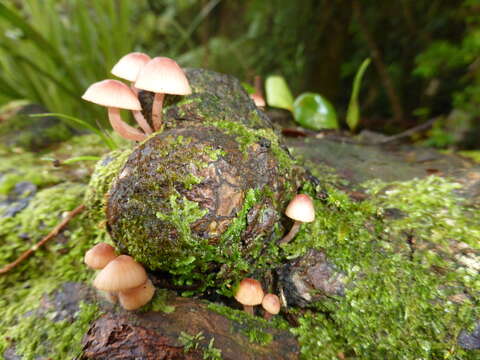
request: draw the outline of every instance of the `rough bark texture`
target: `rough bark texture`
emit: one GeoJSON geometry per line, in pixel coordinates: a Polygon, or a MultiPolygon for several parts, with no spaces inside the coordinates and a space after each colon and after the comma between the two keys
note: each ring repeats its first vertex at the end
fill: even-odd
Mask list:
{"type": "MultiPolygon", "coordinates": [[[[222,235],[232,223],[241,209],[250,189],[269,189],[270,195],[258,200],[248,213],[250,227],[240,234],[245,254],[254,243],[255,238],[269,235],[274,224],[278,222],[292,190],[285,185],[290,179],[287,172],[282,172],[270,149],[270,141],[264,139],[242,151],[234,136],[228,135],[215,127],[191,126],[187,128],[171,129],[155,136],[133,151],[109,193],[107,208],[108,225],[112,237],[122,251],[133,254],[150,268],[168,270],[173,258],[185,257],[184,251],[195,252],[189,244],[185,230],[196,241],[206,240],[211,245],[218,245],[222,235]],[[175,218],[175,206],[186,206],[182,198],[197,204],[198,208],[207,213],[191,220],[175,218]],[[187,229],[179,228],[179,220],[186,221],[187,229]]],[[[187,217],[192,214],[178,215],[187,217]]]]}
{"type": "Polygon", "coordinates": [[[123,312],[110,313],[101,317],[93,324],[83,340],[84,359],[124,359],[138,357],[144,359],[203,359],[200,351],[184,353],[182,344],[178,341],[181,331],[193,335],[200,333],[204,336],[200,343],[204,347],[208,347],[210,340],[214,338],[213,346],[222,351],[222,359],[227,360],[265,360],[298,359],[298,345],[292,335],[285,331],[274,329],[266,330],[273,335],[273,339],[269,344],[264,346],[252,343],[242,332],[246,325],[234,322],[208,309],[206,304],[192,299],[176,298],[169,301],[175,308],[175,312],[169,313],[153,312],[130,314],[123,312]]]}

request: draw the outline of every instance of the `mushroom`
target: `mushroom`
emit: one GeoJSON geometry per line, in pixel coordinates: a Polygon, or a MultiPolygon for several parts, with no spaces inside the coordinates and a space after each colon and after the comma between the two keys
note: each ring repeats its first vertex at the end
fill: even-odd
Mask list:
{"type": "Polygon", "coordinates": [[[104,269],[99,272],[94,280],[93,284],[97,289],[109,292],[114,292],[126,290],[134,288],[143,284],[148,280],[145,269],[131,257],[127,255],[120,255],[108,264],[104,269]]]}
{"type": "Polygon", "coordinates": [[[237,301],[243,305],[244,311],[248,313],[253,316],[253,306],[261,304],[264,296],[264,293],[260,282],[254,279],[250,278],[244,278],[239,284],[236,292],[234,296],[237,301]]]}
{"type": "Polygon", "coordinates": [[[141,68],[152,59],[146,54],[139,52],[132,52],[122,57],[114,66],[111,71],[112,74],[118,77],[129,81],[134,83],[136,79],[141,68]]]}
{"type": "Polygon", "coordinates": [[[262,307],[263,307],[265,311],[264,318],[268,320],[274,315],[278,314],[280,310],[281,305],[280,300],[277,295],[269,293],[265,295],[262,301],[262,307]]]}
{"type": "Polygon", "coordinates": [[[280,244],[288,243],[298,232],[302,223],[314,222],[315,216],[315,212],[313,202],[309,196],[305,194],[297,194],[294,198],[288,205],[286,209],[285,214],[291,219],[295,220],[294,224],[288,234],[279,241],[279,245],[280,244]]]}
{"type": "Polygon", "coordinates": [[[160,129],[162,122],[162,111],[164,94],[187,95],[192,93],[191,89],[185,74],[178,64],[172,59],[164,57],[156,57],[143,66],[139,73],[134,86],[139,89],[150,91],[155,93],[154,100],[152,106],[152,123],[155,131],[160,129]]]}
{"type": "Polygon", "coordinates": [[[108,263],[117,257],[114,247],[106,243],[99,243],[85,253],[84,259],[84,263],[89,267],[96,270],[100,270],[104,268],[108,263]]]}
{"type": "Polygon", "coordinates": [[[155,292],[155,288],[152,283],[148,278],[145,283],[137,287],[119,292],[118,295],[119,301],[122,307],[127,310],[133,310],[137,309],[146,304],[151,300],[155,292]]]}
{"type": "Polygon", "coordinates": [[[113,129],[119,133],[123,137],[130,140],[141,141],[147,137],[143,133],[124,122],[121,118],[120,109],[137,110],[141,110],[141,106],[139,101],[136,96],[130,88],[120,81],[108,79],[92,84],[83,95],[82,99],[104,106],[108,108],[108,117],[113,129]]]}
{"type": "MultiPolygon", "coordinates": [[[[135,95],[138,95],[138,89],[133,85],[136,79],[140,70],[145,64],[152,59],[146,54],[139,52],[132,52],[122,57],[114,66],[111,71],[112,74],[120,78],[127,80],[131,82],[131,88],[135,95]]],[[[153,132],[150,126],[142,114],[140,110],[132,110],[133,115],[135,119],[140,126],[146,134],[150,134],[153,132]]]]}
{"type": "Polygon", "coordinates": [[[255,92],[254,93],[250,95],[250,97],[254,102],[256,106],[260,108],[264,108],[266,105],[266,103],[262,93],[262,80],[260,76],[255,76],[254,83],[255,88],[255,92]]]}
{"type": "Polygon", "coordinates": [[[265,101],[262,95],[257,93],[254,93],[250,95],[250,97],[254,102],[256,106],[260,108],[264,108],[266,105],[265,101]]]}

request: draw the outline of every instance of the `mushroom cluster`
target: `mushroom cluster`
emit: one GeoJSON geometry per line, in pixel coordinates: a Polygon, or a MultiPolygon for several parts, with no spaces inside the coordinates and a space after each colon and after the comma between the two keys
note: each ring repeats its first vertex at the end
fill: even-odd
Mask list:
{"type": "Polygon", "coordinates": [[[156,57],[152,59],[146,54],[135,52],[126,55],[119,60],[112,69],[111,73],[120,78],[130,81],[130,87],[120,81],[109,79],[94,83],[86,90],[82,97],[83,99],[108,108],[108,118],[113,129],[121,136],[129,140],[141,141],[154,132],[161,129],[163,101],[165,94],[182,95],[190,95],[192,91],[185,74],[178,64],[172,59],[165,57],[156,57]],[[137,96],[140,89],[155,93],[152,109],[152,124],[149,124],[142,114],[142,108],[137,96]],[[131,126],[122,120],[119,109],[131,110],[136,121],[143,131],[131,126]]]}
{"type": "Polygon", "coordinates": [[[265,311],[264,318],[268,320],[274,315],[279,313],[281,305],[280,300],[277,295],[269,293],[265,294],[259,281],[251,278],[245,278],[239,283],[234,296],[239,303],[243,305],[244,311],[253,316],[254,315],[253,306],[260,305],[260,303],[265,311]]]}
{"type": "Polygon", "coordinates": [[[116,256],[115,250],[111,245],[104,243],[99,243],[86,252],[84,259],[85,264],[91,268],[97,270],[101,270],[94,279],[93,283],[94,287],[104,292],[106,297],[109,301],[114,303],[118,300],[123,308],[127,310],[134,310],[148,303],[152,298],[155,292],[155,288],[147,276],[145,269],[131,257],[127,255],[116,256]]]}

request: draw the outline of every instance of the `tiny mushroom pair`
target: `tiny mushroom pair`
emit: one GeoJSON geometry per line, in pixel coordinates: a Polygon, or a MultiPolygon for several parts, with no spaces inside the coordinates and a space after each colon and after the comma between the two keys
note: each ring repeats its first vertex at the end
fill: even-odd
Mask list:
{"type": "Polygon", "coordinates": [[[93,282],[94,287],[105,292],[108,300],[116,303],[117,297],[122,307],[127,310],[134,310],[148,303],[152,298],[155,292],[155,288],[147,276],[145,269],[131,257],[127,255],[116,256],[115,249],[110,245],[105,243],[100,243],[96,245],[85,254],[84,261],[91,269],[100,270],[93,282]]]}
{"type": "Polygon", "coordinates": [[[165,94],[180,95],[190,95],[192,91],[185,74],[178,64],[172,59],[165,57],[156,57],[152,59],[146,54],[135,52],[126,55],[119,60],[112,70],[112,74],[132,82],[130,87],[117,80],[108,79],[92,84],[83,95],[82,99],[107,107],[109,120],[113,129],[124,138],[136,141],[142,141],[151,133],[160,129],[162,122],[162,113],[163,101],[165,94]],[[146,120],[142,114],[142,108],[137,96],[139,89],[150,91],[155,93],[152,109],[152,127],[146,120]],[[120,114],[120,109],[132,110],[135,119],[143,132],[123,121],[120,114]]]}
{"type": "Polygon", "coordinates": [[[253,310],[253,306],[259,305],[261,304],[265,311],[264,318],[268,320],[274,315],[278,314],[281,306],[280,299],[275,294],[264,294],[262,287],[259,281],[251,278],[244,278],[239,284],[236,292],[234,296],[237,301],[243,305],[244,311],[254,316],[253,310]]]}

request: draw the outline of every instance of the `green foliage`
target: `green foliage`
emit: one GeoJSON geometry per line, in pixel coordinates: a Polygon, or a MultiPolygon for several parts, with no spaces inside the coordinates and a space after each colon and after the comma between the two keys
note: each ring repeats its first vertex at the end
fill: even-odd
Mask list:
{"type": "Polygon", "coordinates": [[[318,94],[312,93],[303,93],[294,100],[288,85],[282,76],[275,75],[267,78],[265,84],[267,102],[269,106],[285,109],[293,113],[295,121],[299,123],[303,127],[314,130],[329,129],[337,129],[338,125],[336,113],[334,108],[328,100],[318,94]]]}
{"type": "Polygon", "coordinates": [[[303,93],[295,99],[293,112],[295,121],[305,128],[314,130],[329,129],[338,129],[338,123],[335,109],[330,102],[319,94],[311,93],[303,93]]]}
{"type": "Polygon", "coordinates": [[[358,95],[360,91],[361,84],[363,76],[367,68],[370,63],[370,58],[366,58],[362,63],[358,69],[353,82],[352,87],[352,92],[350,98],[349,104],[347,109],[346,122],[351,131],[355,131],[360,121],[360,108],[358,102],[358,95]]]}
{"type": "Polygon", "coordinates": [[[287,83],[283,77],[275,75],[276,76],[270,76],[267,78],[265,83],[267,104],[270,106],[280,108],[291,111],[293,111],[293,97],[287,83]]]}
{"type": "Polygon", "coordinates": [[[17,2],[8,0],[0,4],[0,67],[1,71],[0,80],[2,94],[13,99],[27,99],[32,102],[41,104],[51,111],[71,115],[87,119],[92,124],[99,121],[100,109],[81,100],[80,95],[90,83],[108,77],[110,69],[121,56],[133,50],[142,26],[137,17],[141,9],[143,2],[103,0],[94,2],[91,7],[79,0],[51,1],[28,0],[16,7],[17,2]]]}
{"type": "Polygon", "coordinates": [[[221,350],[214,347],[214,338],[212,337],[207,347],[201,345],[205,341],[205,337],[201,331],[194,335],[190,335],[182,331],[179,337],[179,341],[184,347],[184,352],[187,353],[192,350],[202,349],[203,353],[202,359],[207,360],[222,360],[221,350]]]}

